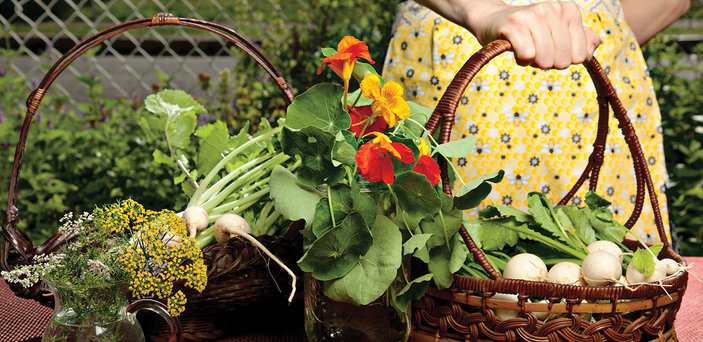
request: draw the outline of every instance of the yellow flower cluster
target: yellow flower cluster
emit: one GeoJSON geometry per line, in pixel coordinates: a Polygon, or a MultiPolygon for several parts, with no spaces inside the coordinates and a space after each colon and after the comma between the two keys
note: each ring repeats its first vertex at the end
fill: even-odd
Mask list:
{"type": "Polygon", "coordinates": [[[203,262],[202,253],[195,240],[187,235],[185,222],[175,212],[168,210],[154,211],[146,210],[138,203],[130,199],[106,207],[96,218],[96,223],[113,233],[124,234],[130,238],[129,246],[119,258],[130,278],[130,290],[135,298],[155,297],[168,300],[168,309],[172,315],[177,316],[185,309],[186,297],[180,290],[172,294],[174,282],[184,281],[185,286],[200,292],[204,289],[207,283],[206,267],[203,262]]]}

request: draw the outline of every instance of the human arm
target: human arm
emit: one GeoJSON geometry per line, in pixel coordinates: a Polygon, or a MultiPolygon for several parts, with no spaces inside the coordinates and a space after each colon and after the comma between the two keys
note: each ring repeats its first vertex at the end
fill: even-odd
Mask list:
{"type": "Polygon", "coordinates": [[[625,19],[635,35],[639,44],[643,45],[657,34],[663,30],[688,11],[690,6],[690,0],[661,0],[653,1],[631,0],[621,0],[621,4],[623,8],[625,19]]]}
{"type": "Polygon", "coordinates": [[[551,1],[524,6],[514,6],[506,4],[501,0],[415,0],[418,2],[473,33],[482,45],[499,38],[504,38],[511,42],[517,62],[521,65],[531,65],[545,69],[552,68],[563,69],[573,64],[578,64],[590,58],[600,42],[597,33],[583,26],[580,11],[576,5],[570,2],[551,1]]]}

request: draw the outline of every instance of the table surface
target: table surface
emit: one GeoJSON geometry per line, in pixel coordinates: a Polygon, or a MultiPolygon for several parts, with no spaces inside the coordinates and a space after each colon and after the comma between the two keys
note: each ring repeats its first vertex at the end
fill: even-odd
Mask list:
{"type": "MultiPolygon", "coordinates": [[[[39,341],[44,328],[51,314],[51,309],[40,305],[35,301],[18,298],[10,291],[4,280],[0,280],[0,342],[29,342],[39,341]]],[[[700,325],[700,321],[703,316],[703,283],[692,273],[689,277],[688,286],[681,307],[674,325],[680,342],[696,342],[703,341],[703,329],[700,325]]],[[[297,328],[274,331],[258,328],[243,331],[240,335],[221,340],[229,342],[258,341],[276,342],[281,341],[305,341],[301,323],[297,328]]],[[[703,264],[703,257],[686,257],[687,264],[703,264]]]]}

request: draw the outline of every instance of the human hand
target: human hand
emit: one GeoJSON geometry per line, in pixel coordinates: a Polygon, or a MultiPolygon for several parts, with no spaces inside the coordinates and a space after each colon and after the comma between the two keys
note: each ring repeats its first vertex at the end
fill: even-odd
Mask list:
{"type": "Polygon", "coordinates": [[[503,38],[511,42],[517,63],[521,65],[530,65],[544,69],[556,68],[563,69],[573,64],[579,64],[591,58],[593,53],[600,43],[600,38],[596,32],[583,26],[579,8],[574,4],[570,2],[551,1],[524,6],[514,6],[508,5],[501,1],[468,1],[466,8],[466,26],[478,39],[482,45],[499,38],[503,38]]]}

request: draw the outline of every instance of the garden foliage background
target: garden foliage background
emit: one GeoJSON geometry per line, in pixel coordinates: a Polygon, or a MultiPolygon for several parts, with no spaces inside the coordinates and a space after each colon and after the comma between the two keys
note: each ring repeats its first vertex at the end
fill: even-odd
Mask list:
{"type": "MultiPolygon", "coordinates": [[[[274,121],[284,113],[284,102],[275,85],[264,77],[252,61],[232,49],[233,61],[224,69],[189,70],[191,78],[184,81],[186,73],[154,71],[154,81],[120,95],[107,94],[105,80],[109,75],[99,73],[101,60],[124,52],[110,45],[91,51],[96,67],[61,78],[43,102],[30,131],[22,171],[19,198],[21,225],[37,245],[55,233],[58,220],[65,211],[82,211],[121,198],[131,197],[148,207],[182,209],[185,199],[179,187],[173,184],[174,166],[153,161],[152,152],[163,140],[145,135],[139,124],[141,117],[148,114],[143,108],[143,99],[152,91],[172,86],[195,93],[211,114],[199,117],[203,121],[224,120],[236,131],[245,121],[251,121],[253,131],[261,120],[274,121]]],[[[0,53],[0,158],[0,198],[6,199],[15,146],[26,108],[24,102],[36,81],[22,73],[15,62],[28,55],[36,56],[34,67],[46,69],[60,54],[54,51],[53,40],[42,49],[24,44],[22,38],[40,32],[52,32],[54,23],[42,23],[41,18],[108,18],[120,22],[168,10],[178,16],[192,16],[227,24],[256,41],[263,52],[291,83],[298,94],[330,73],[316,74],[322,46],[334,46],[343,35],[352,35],[367,42],[377,68],[381,69],[393,19],[395,0],[237,1],[223,7],[216,1],[142,2],[135,6],[128,0],[96,2],[103,5],[96,8],[95,1],[52,1],[39,11],[54,13],[50,16],[35,14],[30,1],[14,0],[15,13],[0,5],[0,21],[4,26],[0,53]],[[33,19],[40,23],[28,26],[25,19],[33,19]]],[[[666,157],[671,180],[669,186],[670,210],[683,255],[703,255],[703,90],[703,26],[678,26],[644,47],[662,110],[666,157]]],[[[229,54],[228,48],[211,50],[201,43],[200,33],[166,27],[155,39],[168,49],[168,39],[188,35],[197,54],[229,54]]],[[[77,39],[108,26],[64,25],[77,39]]],[[[703,19],[703,0],[692,0],[692,9],[687,16],[694,23],[703,19]]],[[[152,33],[147,31],[134,35],[133,43],[148,42],[152,33]]],[[[160,62],[148,51],[142,51],[156,63],[160,62]]]]}

